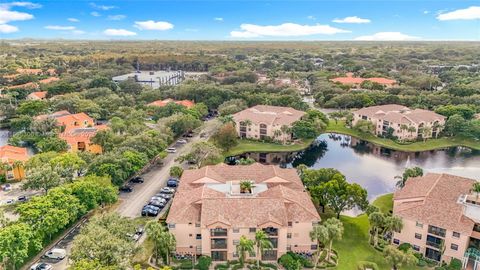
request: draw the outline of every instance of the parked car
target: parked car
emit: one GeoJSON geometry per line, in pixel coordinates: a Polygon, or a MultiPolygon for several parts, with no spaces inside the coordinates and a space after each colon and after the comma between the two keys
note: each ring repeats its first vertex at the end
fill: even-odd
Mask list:
{"type": "Polygon", "coordinates": [[[144,178],[140,177],[139,178],[138,176],[133,178],[129,181],[132,183],[144,183],[144,178]]]}
{"type": "Polygon", "coordinates": [[[141,215],[144,216],[157,216],[160,210],[158,207],[151,205],[145,205],[142,210],[141,215]]]}
{"type": "Polygon", "coordinates": [[[157,207],[161,209],[163,209],[165,205],[164,203],[158,200],[153,200],[149,201],[148,205],[151,205],[157,207]]]}
{"type": "Polygon", "coordinates": [[[166,150],[167,153],[175,153],[176,152],[176,148],[172,147],[168,148],[166,150]]]}
{"type": "Polygon", "coordinates": [[[172,194],[158,193],[153,196],[156,197],[157,197],[165,199],[167,201],[171,199],[172,198],[172,194]]]}
{"type": "Polygon", "coordinates": [[[143,235],[144,231],[145,231],[143,227],[138,227],[136,230],[135,234],[140,235],[140,236],[143,235]]]}
{"type": "Polygon", "coordinates": [[[2,187],[3,191],[11,191],[12,190],[12,186],[9,184],[4,184],[2,187]]]}
{"type": "Polygon", "coordinates": [[[51,265],[47,263],[37,263],[33,265],[30,268],[30,270],[51,270],[53,268],[52,265],[51,265]]]}
{"type": "Polygon", "coordinates": [[[54,248],[52,249],[46,253],[45,253],[44,257],[46,258],[58,260],[63,260],[66,256],[66,251],[67,250],[58,248],[54,248]]]}
{"type": "Polygon", "coordinates": [[[28,197],[24,195],[20,196],[16,199],[20,202],[26,202],[28,199],[28,197]]]}
{"type": "Polygon", "coordinates": [[[134,188],[133,190],[133,187],[126,185],[121,187],[120,186],[119,191],[124,192],[129,192],[127,193],[133,192],[134,188]]]}
{"type": "Polygon", "coordinates": [[[151,199],[151,201],[154,200],[158,201],[164,204],[168,203],[167,202],[167,201],[166,199],[161,197],[153,196],[151,199]]]}
{"type": "Polygon", "coordinates": [[[160,191],[160,193],[171,194],[173,194],[175,191],[175,189],[168,187],[163,187],[160,191]]]}
{"type": "Polygon", "coordinates": [[[177,140],[177,143],[180,144],[186,144],[187,142],[187,140],[185,139],[181,139],[177,140]]]}
{"type": "Polygon", "coordinates": [[[167,182],[167,187],[177,187],[178,185],[178,180],[174,178],[170,178],[167,182]]]}
{"type": "Polygon", "coordinates": [[[12,204],[16,201],[13,199],[7,199],[5,202],[7,205],[12,204]]]}

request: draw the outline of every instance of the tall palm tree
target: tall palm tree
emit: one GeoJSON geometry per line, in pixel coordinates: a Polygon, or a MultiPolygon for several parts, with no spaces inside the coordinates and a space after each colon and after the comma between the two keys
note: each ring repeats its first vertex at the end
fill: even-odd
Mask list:
{"type": "Polygon", "coordinates": [[[321,225],[317,225],[315,226],[314,226],[312,231],[310,231],[310,236],[311,240],[316,242],[317,246],[317,254],[314,265],[314,270],[316,269],[320,256],[320,244],[328,242],[329,236],[329,232],[327,228],[325,226],[321,225]]]}
{"type": "MultiPolygon", "coordinates": [[[[290,127],[286,125],[283,125],[280,127],[280,131],[285,135],[289,134],[291,132],[291,128],[290,127]]],[[[283,142],[285,142],[285,136],[283,136],[283,142]]]]}
{"type": "MultiPolygon", "coordinates": [[[[398,232],[402,230],[404,224],[402,219],[396,216],[387,216],[384,221],[384,233],[389,233],[398,232]]],[[[390,242],[392,239],[392,237],[390,237],[390,242]]]]}
{"type": "Polygon", "coordinates": [[[423,127],[422,132],[422,136],[424,140],[425,142],[428,136],[429,137],[430,137],[432,133],[432,128],[428,126],[424,126],[426,127],[423,127]]]}
{"type": "Polygon", "coordinates": [[[224,124],[231,123],[235,124],[235,122],[232,115],[226,115],[219,117],[219,120],[224,124]]]}
{"type": "Polygon", "coordinates": [[[409,126],[407,130],[410,134],[410,137],[414,131],[415,132],[416,132],[416,128],[414,126],[410,126],[410,128],[409,126]]]}
{"type": "Polygon", "coordinates": [[[253,240],[249,239],[242,235],[240,238],[239,243],[236,247],[237,253],[239,254],[239,258],[241,265],[244,265],[244,263],[246,255],[247,252],[251,254],[254,252],[254,246],[255,244],[253,240]]]}
{"type": "Polygon", "coordinates": [[[378,243],[378,235],[381,228],[384,224],[385,217],[383,216],[385,215],[380,212],[372,212],[368,217],[370,223],[371,229],[371,235],[373,238],[373,246],[376,247],[378,243]]]}
{"type": "Polygon", "coordinates": [[[257,269],[260,269],[260,261],[262,257],[262,255],[265,250],[269,250],[273,248],[273,244],[272,243],[265,232],[262,230],[257,230],[255,234],[255,241],[257,260],[257,269]]]}
{"type": "Polygon", "coordinates": [[[335,240],[339,240],[342,238],[344,230],[343,224],[339,219],[335,218],[330,218],[325,221],[323,225],[327,228],[328,234],[328,244],[327,261],[331,260],[330,259],[333,241],[335,240]]]}
{"type": "Polygon", "coordinates": [[[278,130],[276,130],[273,132],[274,138],[277,138],[282,135],[282,131],[277,129],[278,130]]]}
{"type": "Polygon", "coordinates": [[[400,127],[401,132],[402,130],[402,136],[404,132],[408,130],[409,127],[405,124],[401,124],[400,127]]]}
{"type": "Polygon", "coordinates": [[[480,182],[476,182],[473,184],[472,191],[476,193],[476,194],[477,200],[480,194],[480,182]]]}
{"type": "Polygon", "coordinates": [[[440,129],[442,129],[443,126],[438,122],[434,122],[434,123],[432,127],[433,130],[431,131],[435,132],[435,138],[438,138],[438,136],[440,129]]]}
{"type": "Polygon", "coordinates": [[[161,256],[163,258],[166,265],[169,265],[171,255],[174,250],[176,245],[176,241],[174,235],[167,231],[164,226],[161,225],[158,221],[152,220],[146,224],[146,229],[147,237],[153,242],[154,246],[154,257],[158,266],[158,260],[161,256]]]}

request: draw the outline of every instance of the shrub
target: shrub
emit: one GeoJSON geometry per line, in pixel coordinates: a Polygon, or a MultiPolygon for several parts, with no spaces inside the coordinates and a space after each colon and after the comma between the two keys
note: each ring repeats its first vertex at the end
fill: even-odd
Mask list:
{"type": "Polygon", "coordinates": [[[357,269],[360,270],[364,270],[368,268],[375,270],[379,270],[379,268],[377,264],[373,262],[365,261],[359,261],[357,264],[357,269]]]}
{"type": "Polygon", "coordinates": [[[275,264],[269,263],[265,263],[260,261],[260,266],[272,269],[277,270],[277,266],[275,264]]]}
{"type": "Polygon", "coordinates": [[[197,267],[197,269],[202,270],[208,270],[211,264],[212,260],[209,256],[200,256],[198,260],[197,267]]]}
{"type": "Polygon", "coordinates": [[[462,261],[460,261],[460,260],[456,258],[452,258],[448,267],[448,270],[460,270],[462,267],[462,261]]]}
{"type": "Polygon", "coordinates": [[[217,270],[225,270],[229,268],[229,266],[226,262],[225,264],[219,264],[215,265],[214,269],[217,270]]]}
{"type": "Polygon", "coordinates": [[[404,251],[402,252],[407,252],[411,247],[412,246],[408,243],[403,243],[399,245],[398,249],[404,251]]]}

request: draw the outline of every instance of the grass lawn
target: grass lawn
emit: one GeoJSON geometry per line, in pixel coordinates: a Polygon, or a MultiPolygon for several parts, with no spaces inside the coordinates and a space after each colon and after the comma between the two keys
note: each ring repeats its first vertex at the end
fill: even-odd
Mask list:
{"type": "Polygon", "coordinates": [[[388,213],[393,210],[393,193],[389,193],[378,197],[373,201],[372,205],[373,205],[379,208],[381,212],[386,213],[388,213]]]}
{"type": "Polygon", "coordinates": [[[453,137],[434,139],[429,139],[425,142],[417,142],[402,144],[393,141],[389,139],[381,138],[375,136],[371,134],[367,134],[359,132],[350,128],[346,127],[344,121],[339,121],[336,123],[332,119],[327,127],[326,132],[330,132],[337,133],[354,136],[363,140],[368,141],[381,146],[395,150],[410,152],[426,151],[431,150],[442,148],[452,147],[457,146],[464,146],[473,149],[480,150],[480,141],[476,141],[472,139],[465,138],[453,137]]]}
{"type": "Polygon", "coordinates": [[[239,155],[244,153],[253,152],[293,152],[302,150],[308,147],[313,141],[313,139],[310,139],[303,142],[295,144],[289,145],[285,145],[274,143],[265,143],[257,141],[247,140],[239,140],[239,144],[234,147],[228,151],[224,153],[224,157],[239,155]]]}

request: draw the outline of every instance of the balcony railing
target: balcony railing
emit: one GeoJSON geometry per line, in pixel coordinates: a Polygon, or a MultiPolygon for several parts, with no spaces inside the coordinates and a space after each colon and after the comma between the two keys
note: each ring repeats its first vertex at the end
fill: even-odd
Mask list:
{"type": "Polygon", "coordinates": [[[212,240],[211,241],[211,249],[227,249],[227,241],[222,239],[223,240],[214,239],[212,240]]]}
{"type": "Polygon", "coordinates": [[[430,241],[426,241],[426,245],[439,249],[437,248],[440,248],[440,243],[430,241]]]}
{"type": "Polygon", "coordinates": [[[437,236],[444,237],[445,237],[446,233],[446,230],[445,229],[433,226],[430,225],[428,228],[428,232],[437,236]]]}
{"type": "Polygon", "coordinates": [[[211,236],[214,237],[223,237],[227,236],[227,229],[211,229],[211,236]]]}

